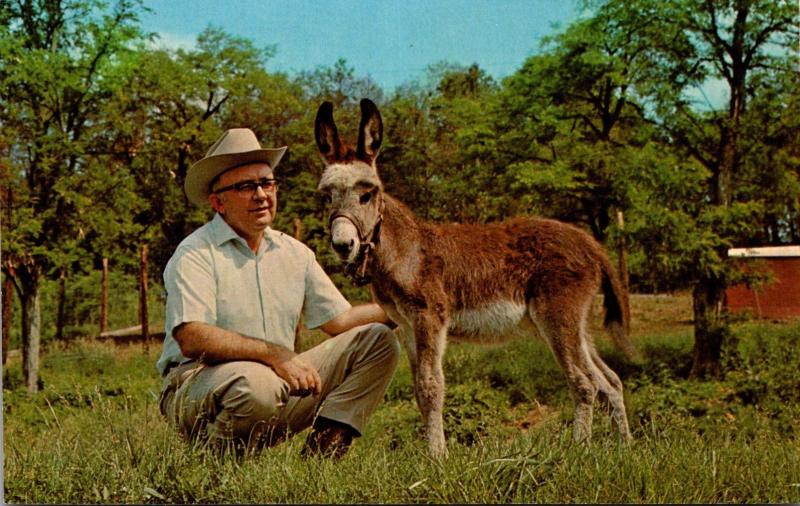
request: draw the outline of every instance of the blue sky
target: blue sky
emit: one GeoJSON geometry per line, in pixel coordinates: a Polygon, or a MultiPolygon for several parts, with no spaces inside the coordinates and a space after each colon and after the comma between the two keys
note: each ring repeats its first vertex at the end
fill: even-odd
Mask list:
{"type": "Polygon", "coordinates": [[[251,39],[258,48],[277,43],[277,54],[267,64],[267,69],[292,73],[332,65],[340,58],[345,58],[358,76],[370,75],[387,93],[401,83],[422,79],[427,66],[442,61],[466,65],[476,63],[496,78],[507,76],[520,67],[526,57],[537,51],[541,37],[555,33],[554,24],[562,28],[578,17],[578,2],[574,0],[360,0],[315,1],[307,0],[145,0],[145,5],[153,11],[142,15],[144,30],[159,33],[163,45],[190,47],[199,32],[211,24],[229,33],[251,39]]]}

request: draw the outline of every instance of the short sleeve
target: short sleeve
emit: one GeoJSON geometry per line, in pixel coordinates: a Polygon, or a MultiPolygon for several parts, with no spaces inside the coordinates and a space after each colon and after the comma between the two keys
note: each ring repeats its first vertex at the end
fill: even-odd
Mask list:
{"type": "Polygon", "coordinates": [[[305,290],[303,309],[305,324],[308,328],[316,328],[338,316],[351,308],[350,304],[343,296],[317,261],[313,252],[308,248],[308,262],[306,267],[305,290]]]}
{"type": "Polygon", "coordinates": [[[173,329],[182,323],[197,322],[216,324],[217,317],[216,296],[216,284],[210,252],[205,249],[199,249],[180,247],[175,255],[171,258],[164,271],[164,280],[167,296],[165,322],[166,332],[171,334],[173,329]]]}

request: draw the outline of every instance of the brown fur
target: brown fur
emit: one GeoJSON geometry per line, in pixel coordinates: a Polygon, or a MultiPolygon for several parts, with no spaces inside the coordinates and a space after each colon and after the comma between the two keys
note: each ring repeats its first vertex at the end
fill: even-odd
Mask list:
{"type": "MultiPolygon", "coordinates": [[[[379,225],[379,233],[368,261],[374,297],[399,325],[415,379],[415,392],[423,417],[431,451],[435,454],[445,453],[442,414],[445,382],[441,364],[448,336],[494,341],[516,327],[533,333],[532,323],[545,339],[565,373],[576,404],[574,439],[587,440],[591,433],[592,404],[596,395],[611,409],[612,418],[623,439],[630,439],[620,379],[600,358],[587,331],[587,319],[594,295],[602,288],[606,310],[605,322],[616,342],[628,355],[633,351],[628,339],[629,309],[627,296],[602,246],[581,229],[555,220],[521,217],[489,225],[433,224],[417,219],[407,207],[381,190],[375,165],[382,129],[380,116],[375,105],[363,100],[360,145],[366,139],[372,143],[355,148],[360,158],[326,156],[324,145],[336,145],[341,153],[353,152],[352,148],[341,148],[330,108],[320,107],[316,128],[318,145],[328,167],[319,188],[333,196],[332,216],[344,216],[362,233],[379,225]],[[353,164],[352,174],[374,170],[375,189],[354,184],[348,168],[353,164]],[[364,202],[363,195],[370,191],[376,196],[364,202]],[[327,132],[328,138],[320,138],[320,132],[327,132]]],[[[358,237],[342,244],[342,237],[349,238],[346,228],[334,237],[339,255],[351,253],[358,237]]]]}

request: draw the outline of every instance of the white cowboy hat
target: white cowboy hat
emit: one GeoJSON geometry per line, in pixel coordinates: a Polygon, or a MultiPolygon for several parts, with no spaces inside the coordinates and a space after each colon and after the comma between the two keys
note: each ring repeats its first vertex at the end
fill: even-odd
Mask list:
{"type": "Polygon", "coordinates": [[[268,164],[273,171],[288,147],[272,148],[262,148],[258,141],[254,132],[247,128],[228,129],[211,147],[203,158],[192,165],[188,171],[184,185],[184,190],[189,201],[198,206],[202,207],[207,205],[210,192],[210,184],[214,178],[228,170],[244,164],[262,162],[268,164]]]}

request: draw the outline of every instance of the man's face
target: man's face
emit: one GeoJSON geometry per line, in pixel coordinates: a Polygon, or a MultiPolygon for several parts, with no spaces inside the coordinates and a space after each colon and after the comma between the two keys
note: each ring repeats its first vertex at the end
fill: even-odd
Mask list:
{"type": "Polygon", "coordinates": [[[264,231],[273,221],[275,216],[277,203],[277,189],[274,183],[270,189],[256,185],[244,185],[244,188],[233,186],[249,182],[259,182],[275,178],[271,169],[266,163],[253,163],[232,169],[222,174],[213,186],[209,201],[214,209],[222,215],[230,226],[253,246],[253,241],[258,244],[264,231]]]}

